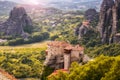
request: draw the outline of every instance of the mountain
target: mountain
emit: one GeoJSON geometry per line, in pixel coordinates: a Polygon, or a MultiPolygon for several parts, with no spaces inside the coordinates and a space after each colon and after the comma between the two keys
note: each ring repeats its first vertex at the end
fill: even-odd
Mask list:
{"type": "Polygon", "coordinates": [[[8,15],[10,11],[10,9],[11,11],[13,7],[17,5],[17,3],[8,1],[0,1],[0,15],[8,15]]]}
{"type": "Polygon", "coordinates": [[[57,9],[52,7],[46,7],[42,5],[36,5],[22,4],[9,1],[0,1],[0,24],[4,22],[8,19],[9,13],[13,8],[17,6],[18,7],[24,7],[26,11],[26,13],[30,16],[32,20],[39,20],[40,16],[52,15],[60,13],[58,14],[61,14],[62,10],[57,9]]]}
{"type": "Polygon", "coordinates": [[[101,4],[101,0],[74,0],[70,1],[69,2],[67,1],[58,1],[60,2],[56,1],[57,2],[54,1],[49,3],[49,6],[52,7],[53,7],[64,10],[83,10],[81,11],[85,10],[84,11],[90,8],[93,8],[99,10],[100,4],[101,4]]]}
{"type": "MultiPolygon", "coordinates": [[[[100,4],[101,4],[101,0],[56,0],[52,1],[54,0],[48,0],[50,1],[46,0],[49,1],[47,3],[43,3],[45,7],[52,7],[64,10],[83,10],[81,11],[85,10],[84,11],[88,9],[89,8],[93,8],[99,10],[100,4]]],[[[14,6],[18,4],[19,3],[20,4],[19,0],[18,2],[17,0],[15,4],[15,2],[7,1],[0,1],[0,10],[4,8],[2,7],[6,7],[3,9],[9,10],[7,9],[12,9],[13,7],[14,6]]],[[[23,3],[21,4],[25,4],[27,3],[23,3]]],[[[42,6],[40,5],[42,4],[38,5],[38,6],[42,6]]]]}
{"type": "Polygon", "coordinates": [[[100,31],[101,42],[104,44],[115,43],[113,42],[117,43],[120,43],[120,13],[119,15],[120,11],[120,0],[103,0],[100,11],[100,18],[98,27],[99,33],[100,31]]]}
{"type": "Polygon", "coordinates": [[[31,19],[27,14],[24,8],[22,7],[15,7],[11,10],[9,18],[4,22],[5,23],[0,24],[0,34],[3,36],[7,35],[8,37],[8,35],[13,36],[20,35],[25,38],[26,37],[27,29],[31,27],[32,25],[32,20],[31,19]]]}

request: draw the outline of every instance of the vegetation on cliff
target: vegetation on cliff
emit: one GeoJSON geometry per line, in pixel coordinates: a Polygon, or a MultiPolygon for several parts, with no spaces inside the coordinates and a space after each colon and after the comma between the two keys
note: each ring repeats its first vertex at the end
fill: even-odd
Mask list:
{"type": "Polygon", "coordinates": [[[73,63],[71,66],[69,75],[68,73],[65,73],[61,72],[56,75],[54,75],[48,78],[48,80],[64,80],[62,79],[67,80],[118,80],[120,79],[119,75],[120,77],[120,72],[119,68],[120,64],[119,65],[120,60],[120,56],[114,57],[112,57],[104,56],[103,55],[98,57],[97,58],[92,61],[91,61],[88,63],[82,66],[81,66],[77,63],[73,63]]]}
{"type": "MultiPolygon", "coordinates": [[[[34,12],[28,13],[28,14],[32,15],[33,25],[32,27],[25,25],[27,26],[20,30],[20,33],[23,29],[25,33],[27,32],[29,34],[24,34],[25,36],[27,35],[27,37],[23,39],[22,37],[18,35],[12,36],[4,36],[3,33],[0,33],[0,39],[7,40],[7,42],[1,43],[0,44],[0,45],[5,46],[9,45],[12,46],[24,44],[29,44],[34,42],[38,42],[46,40],[53,40],[66,41],[72,44],[79,44],[85,47],[85,53],[95,59],[94,59],[86,64],[81,66],[77,63],[74,63],[71,65],[70,72],[68,73],[61,72],[56,75],[51,76],[51,77],[46,77],[49,76],[53,71],[54,70],[48,67],[44,67],[43,64],[45,57],[45,49],[46,49],[43,44],[42,46],[44,47],[31,47],[29,48],[28,46],[23,48],[19,47],[18,48],[8,47],[0,47],[0,67],[4,69],[11,74],[12,74],[17,78],[31,78],[29,77],[36,78],[41,78],[42,80],[46,80],[46,78],[48,78],[48,80],[119,80],[120,72],[119,68],[120,56],[119,57],[120,53],[119,47],[120,49],[120,44],[101,44],[100,34],[98,33],[101,32],[97,30],[98,20],[98,14],[100,14],[93,10],[93,12],[88,12],[92,10],[91,9],[87,11],[87,13],[85,16],[84,12],[78,11],[74,11],[62,12],[61,10],[52,8],[51,9],[49,8],[46,12],[45,14],[40,13],[35,14],[34,12]],[[88,26],[90,29],[85,32],[86,34],[80,39],[78,39],[78,35],[80,34],[80,32],[76,32],[79,30],[83,21],[87,21],[92,20],[88,26]],[[76,37],[75,33],[79,33],[76,37]]],[[[106,43],[109,43],[109,40],[112,40],[112,35],[109,35],[112,33],[111,29],[113,29],[112,26],[111,19],[113,23],[113,19],[110,15],[113,12],[107,13],[105,13],[107,16],[108,14],[107,19],[104,15],[104,9],[106,9],[106,7],[108,7],[103,5],[103,10],[101,9],[102,13],[101,11],[101,17],[102,19],[103,15],[105,19],[99,20],[102,22],[98,24],[100,24],[104,22],[104,25],[111,25],[109,26],[99,26],[101,29],[102,35],[107,33],[111,33],[106,36],[105,34],[105,39],[104,39],[106,43]],[[103,29],[104,32],[102,32],[103,29]]],[[[0,22],[1,23],[7,19],[7,16],[0,16],[2,18],[4,18],[0,22]]],[[[104,3],[105,5],[111,1],[107,0],[107,3],[104,3]]],[[[21,29],[18,26],[17,30],[21,29]]],[[[11,31],[9,32],[14,32],[14,29],[11,31]]],[[[110,11],[112,10],[110,6],[110,11]]],[[[116,22],[114,23],[118,22],[120,21],[114,21],[116,22]]],[[[83,32],[85,31],[81,32],[81,33],[85,33],[83,32]]],[[[37,12],[38,10],[34,11],[37,12]]],[[[109,3],[112,4],[111,7],[113,3],[109,3]]],[[[1,29],[2,31],[2,26],[1,29]]]]}

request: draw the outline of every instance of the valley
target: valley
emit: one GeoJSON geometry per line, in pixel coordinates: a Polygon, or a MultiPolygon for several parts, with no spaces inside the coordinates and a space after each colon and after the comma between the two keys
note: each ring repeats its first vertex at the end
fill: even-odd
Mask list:
{"type": "Polygon", "coordinates": [[[29,44],[25,44],[16,46],[0,46],[0,49],[6,49],[9,48],[7,49],[15,48],[13,49],[18,48],[40,48],[48,46],[47,45],[47,43],[51,42],[49,41],[44,41],[42,42],[38,42],[29,44]]]}
{"type": "Polygon", "coordinates": [[[0,46],[0,67],[6,71],[10,74],[14,75],[17,78],[22,79],[20,78],[25,78],[24,80],[28,80],[27,78],[29,78],[31,80],[38,80],[39,77],[40,79],[40,75],[42,72],[43,66],[43,62],[45,58],[45,54],[44,50],[46,50],[46,45],[48,41],[44,41],[46,42],[32,44],[26,45],[17,46],[11,47],[13,46],[3,46],[5,47],[0,46]]]}
{"type": "Polygon", "coordinates": [[[119,65],[120,59],[120,14],[119,16],[120,10],[120,0],[62,0],[53,0],[55,1],[49,0],[42,1],[36,0],[30,0],[28,1],[24,0],[20,1],[16,0],[4,0],[0,2],[0,74],[0,80],[3,75],[3,80],[10,77],[14,79],[23,80],[120,80],[120,69],[119,71],[120,63],[119,65]]]}

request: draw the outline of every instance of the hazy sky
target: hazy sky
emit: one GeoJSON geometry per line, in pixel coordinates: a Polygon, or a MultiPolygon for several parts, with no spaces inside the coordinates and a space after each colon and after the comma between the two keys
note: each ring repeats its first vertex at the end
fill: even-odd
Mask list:
{"type": "Polygon", "coordinates": [[[91,0],[0,0],[1,1],[12,1],[22,3],[23,3],[27,4],[25,3],[30,4],[37,4],[45,2],[47,3],[53,1],[51,2],[55,1],[59,2],[60,1],[70,1],[68,2],[75,1],[93,1],[91,0]]]}
{"type": "MultiPolygon", "coordinates": [[[[42,2],[47,2],[54,1],[52,0],[7,0],[10,1],[18,2],[25,3],[37,3],[35,4],[42,2]]],[[[53,0],[55,1],[70,1],[72,0],[53,0]]],[[[0,0],[0,1],[4,1],[5,0],[0,0]]]]}

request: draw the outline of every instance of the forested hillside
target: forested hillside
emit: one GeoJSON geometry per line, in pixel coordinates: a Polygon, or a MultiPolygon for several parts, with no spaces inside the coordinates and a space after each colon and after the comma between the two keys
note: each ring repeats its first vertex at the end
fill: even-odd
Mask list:
{"type": "Polygon", "coordinates": [[[27,48],[11,48],[13,47],[9,48],[5,47],[6,48],[1,48],[0,51],[0,67],[9,73],[13,75],[17,78],[40,78],[41,76],[42,71],[43,67],[43,62],[45,58],[45,54],[44,49],[45,51],[46,47],[36,48],[38,47],[34,48],[36,47],[32,48],[34,47],[30,48],[29,47],[27,48]]]}
{"type": "Polygon", "coordinates": [[[119,61],[120,63],[120,56],[115,57],[111,57],[105,56],[101,55],[103,56],[100,56],[86,64],[82,66],[81,66],[77,63],[73,63],[71,66],[69,75],[68,73],[64,73],[60,71],[59,73],[50,77],[48,77],[48,80],[64,80],[62,79],[67,80],[118,80],[120,79],[119,75],[120,77],[119,73],[120,75],[119,65],[120,67],[119,61]]]}
{"type": "MultiPolygon", "coordinates": [[[[103,0],[102,4],[100,9],[101,0],[72,0],[68,1],[64,0],[56,1],[57,0],[46,3],[46,5],[29,5],[17,3],[13,2],[5,1],[0,1],[0,68],[5,70],[10,74],[15,76],[16,78],[26,80],[83,80],[120,80],[120,69],[119,71],[120,63],[120,27],[119,29],[120,23],[120,14],[119,16],[120,8],[120,0],[103,0]],[[72,63],[70,58],[68,63],[72,64],[69,69],[65,70],[64,69],[56,70],[52,67],[43,65],[47,55],[48,55],[47,44],[49,48],[54,46],[58,48],[59,46],[64,46],[64,44],[58,44],[59,45],[54,44],[54,41],[64,41],[70,44],[70,45],[63,49],[70,53],[73,49],[75,45],[78,45],[74,48],[82,48],[81,55],[79,51],[78,56],[82,58],[78,61],[79,63],[74,62],[72,63]],[[50,45],[46,42],[53,41],[54,45],[50,45]],[[90,61],[83,63],[84,57],[86,61],[88,57],[90,61]]],[[[50,53],[50,60],[57,61],[53,53],[50,53]]],[[[64,55],[60,56],[61,62],[64,58],[65,61],[65,57],[63,58],[64,55]]],[[[56,54],[56,48],[54,53],[56,54]]],[[[75,54],[77,51],[75,49],[75,54]]],[[[72,57],[70,55],[68,58],[72,57]]],[[[61,47],[60,48],[62,53],[61,47]]],[[[59,60],[59,55],[58,58],[59,60]]],[[[74,55],[73,58],[74,60],[74,55]]]]}

